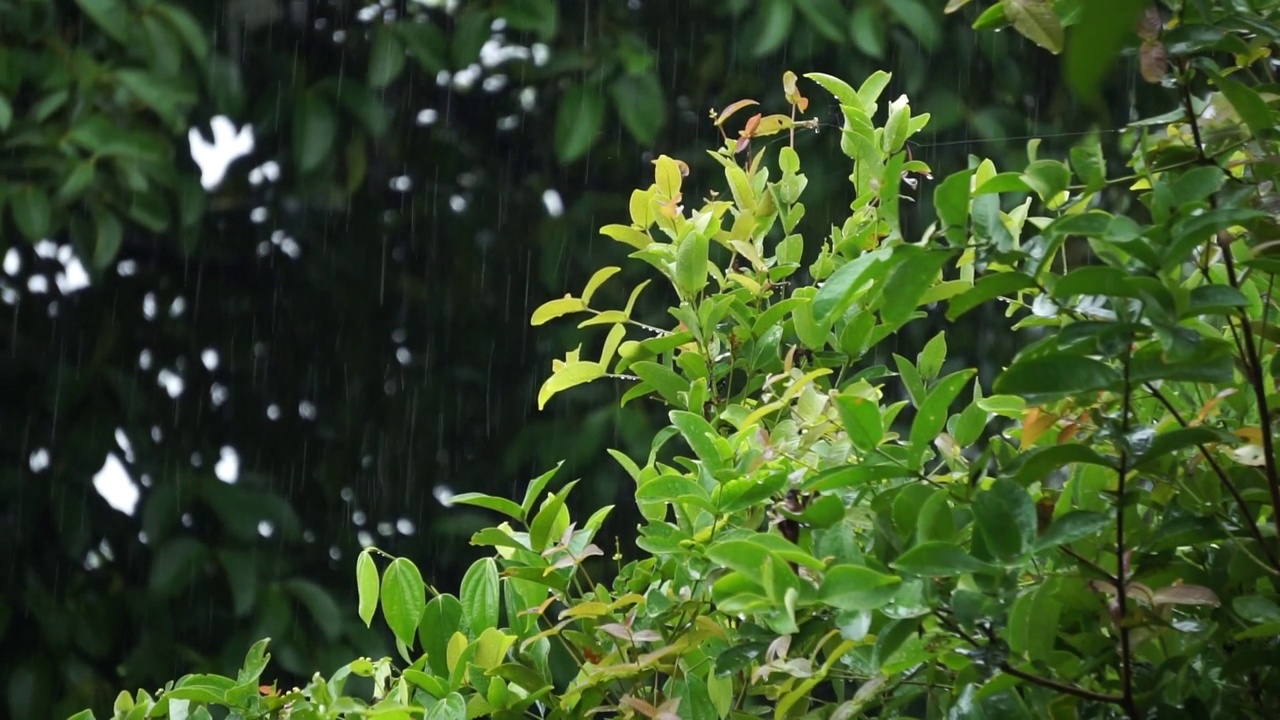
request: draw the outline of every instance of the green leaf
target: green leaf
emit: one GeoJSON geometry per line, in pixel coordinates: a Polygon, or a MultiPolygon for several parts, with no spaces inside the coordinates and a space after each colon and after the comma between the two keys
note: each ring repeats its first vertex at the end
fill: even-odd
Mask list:
{"type": "Polygon", "coordinates": [[[936,188],[933,199],[938,217],[945,229],[953,228],[961,230],[967,228],[970,209],[972,168],[948,176],[936,188]]]}
{"type": "Polygon", "coordinates": [[[1238,596],[1232,600],[1232,609],[1245,621],[1253,623],[1280,623],[1280,608],[1273,599],[1255,595],[1238,596]]]}
{"type": "Polygon", "coordinates": [[[1108,468],[1115,467],[1112,462],[1089,447],[1077,442],[1036,449],[1021,455],[1018,459],[1004,474],[1020,485],[1025,486],[1043,479],[1051,472],[1067,465],[1080,463],[1096,465],[1108,468]]]}
{"type": "Polygon", "coordinates": [[[402,71],[406,61],[405,49],[394,31],[387,27],[380,25],[375,29],[370,53],[368,75],[368,83],[371,88],[377,90],[385,87],[395,80],[402,71]]]}
{"type": "Polygon", "coordinates": [[[789,36],[793,20],[793,0],[763,0],[758,5],[758,9],[752,21],[752,25],[755,29],[754,39],[750,41],[752,56],[759,59],[771,54],[781,47],[789,36]]]}
{"type": "Polygon", "coordinates": [[[600,233],[613,239],[641,250],[645,249],[654,241],[648,234],[629,226],[618,224],[611,224],[601,227],[600,233]]]}
{"type": "Polygon", "coordinates": [[[1187,171],[1172,182],[1171,188],[1177,205],[1185,205],[1199,202],[1207,198],[1220,189],[1227,179],[1226,173],[1220,168],[1215,165],[1197,167],[1187,171]]]}
{"type": "Polygon", "coordinates": [[[426,608],[425,585],[418,569],[412,562],[404,558],[395,558],[383,573],[380,597],[384,618],[397,639],[407,647],[411,646],[426,608]]]}
{"type": "Polygon", "coordinates": [[[432,22],[398,22],[392,27],[404,43],[410,53],[425,73],[434,75],[448,68],[446,49],[448,42],[441,30],[432,22]]]}
{"type": "Polygon", "coordinates": [[[529,482],[521,507],[523,512],[522,519],[531,513],[535,504],[545,488],[563,466],[563,460],[552,469],[543,473],[529,482]]]}
{"type": "Polygon", "coordinates": [[[464,575],[460,587],[460,600],[462,609],[461,630],[471,638],[477,637],[485,630],[497,627],[500,604],[499,574],[493,557],[486,557],[475,562],[464,575]]]}
{"type": "Polygon", "coordinates": [[[139,70],[123,69],[114,71],[114,78],[118,83],[151,109],[174,129],[185,129],[186,121],[184,116],[188,108],[196,103],[197,97],[189,87],[178,80],[139,70]]]}
{"type": "Polygon", "coordinates": [[[463,609],[458,599],[452,595],[444,594],[433,598],[428,602],[418,630],[419,641],[433,672],[440,677],[448,676],[448,669],[446,661],[448,641],[461,626],[463,609]]]}
{"type": "Polygon", "coordinates": [[[880,406],[869,399],[844,394],[836,396],[835,400],[840,417],[845,430],[855,447],[864,452],[872,452],[884,437],[883,419],[880,406]]]}
{"type": "Polygon", "coordinates": [[[456,692],[452,692],[436,703],[425,713],[424,720],[467,720],[467,709],[465,699],[456,692]]]}
{"type": "Polygon", "coordinates": [[[956,372],[939,381],[921,405],[912,423],[910,435],[910,466],[917,469],[922,465],[925,452],[942,431],[948,417],[951,404],[963,389],[976,374],[977,370],[969,369],[956,372]]]}
{"type": "Polygon", "coordinates": [[[1055,54],[1062,52],[1064,43],[1064,33],[1062,25],[1049,0],[1003,0],[1004,11],[1009,21],[1018,32],[1043,48],[1055,54]]]}
{"type": "Polygon", "coordinates": [[[357,558],[356,569],[358,600],[358,615],[367,627],[371,627],[372,620],[379,601],[379,574],[370,550],[365,549],[357,558]]]}
{"type": "Polygon", "coordinates": [[[1233,442],[1233,436],[1205,427],[1178,428],[1156,435],[1151,442],[1134,463],[1135,468],[1141,467],[1178,451],[1214,443],[1233,442]]]}
{"type": "Polygon", "coordinates": [[[847,611],[875,610],[884,606],[891,600],[901,583],[901,578],[877,572],[866,567],[856,565],[840,564],[830,568],[826,573],[819,590],[819,597],[825,604],[847,611]]]}
{"type": "Polygon", "coordinates": [[[1127,39],[1132,37],[1137,17],[1149,4],[1148,0],[1085,0],[1081,18],[1066,41],[1065,72],[1068,85],[1078,97],[1091,101],[1098,97],[1099,86],[1110,71],[1127,39]]]}
{"type": "Polygon", "coordinates": [[[996,479],[990,488],[978,494],[973,503],[973,510],[977,527],[990,551],[998,558],[1007,561],[1015,560],[1028,550],[1035,538],[1037,527],[1037,519],[1035,505],[1027,491],[1020,485],[1007,479],[996,479]]]}
{"type": "Polygon", "coordinates": [[[602,127],[604,107],[602,98],[599,93],[580,84],[576,84],[569,87],[561,97],[558,108],[554,136],[554,145],[557,158],[561,164],[568,165],[584,157],[595,143],[602,127]]]}
{"type": "Polygon", "coordinates": [[[898,20],[920,43],[925,50],[932,50],[937,44],[941,35],[940,25],[934,9],[917,0],[894,0],[884,5],[898,20]]]}
{"type": "Polygon", "coordinates": [[[1076,394],[1106,389],[1120,383],[1121,377],[1115,369],[1098,360],[1079,356],[1055,355],[1025,360],[1018,360],[998,377],[994,385],[994,393],[1024,396],[1056,396],[1076,394]]]}
{"type": "Polygon", "coordinates": [[[991,572],[994,567],[966,553],[958,544],[938,541],[932,541],[919,544],[911,548],[898,557],[890,566],[906,573],[928,577],[949,577],[972,573],[991,572]]]}
{"type": "Polygon", "coordinates": [[[842,31],[846,21],[846,12],[839,0],[796,0],[796,5],[815,32],[834,43],[842,43],[845,38],[842,31]]]}
{"type": "Polygon", "coordinates": [[[308,611],[327,642],[336,642],[344,630],[345,619],[336,602],[327,590],[316,583],[302,578],[295,578],[285,582],[282,587],[295,597],[308,611]]]}
{"type": "Polygon", "coordinates": [[[15,223],[22,234],[33,243],[47,238],[51,229],[52,211],[49,198],[44,189],[34,184],[24,183],[13,188],[9,199],[15,223]]]}
{"type": "Polygon", "coordinates": [[[294,110],[292,129],[293,134],[292,143],[294,158],[301,173],[305,174],[314,171],[335,151],[335,141],[337,130],[337,122],[333,108],[324,97],[315,92],[306,92],[299,98],[294,110]]]}
{"type": "Polygon", "coordinates": [[[553,0],[502,0],[497,9],[497,14],[508,22],[511,27],[517,30],[535,32],[544,40],[550,40],[555,37],[559,19],[558,4],[553,0]]]}
{"type": "Polygon", "coordinates": [[[607,375],[606,369],[598,362],[577,361],[563,364],[551,377],[546,380],[540,389],[537,400],[539,410],[543,409],[548,401],[556,394],[572,387],[599,379],[607,375]]]}
{"type": "Polygon", "coordinates": [[[1070,152],[1071,164],[1077,176],[1086,187],[1086,192],[1097,192],[1106,186],[1106,163],[1099,140],[1096,136],[1091,136],[1087,141],[1072,148],[1070,152]]]}
{"type": "Polygon", "coordinates": [[[709,238],[704,233],[690,232],[679,242],[676,253],[676,275],[677,285],[682,296],[691,302],[695,301],[707,283],[708,274],[709,238]]]}
{"type": "Polygon", "coordinates": [[[0,133],[6,132],[9,128],[13,117],[13,110],[10,101],[2,94],[0,94],[0,133]]]}
{"type": "Polygon", "coordinates": [[[871,286],[882,279],[887,271],[891,250],[886,248],[865,253],[835,270],[822,284],[812,302],[812,313],[815,320],[819,325],[828,326],[847,309],[871,286]]]}
{"type": "Polygon", "coordinates": [[[689,382],[664,365],[649,361],[642,361],[631,364],[631,370],[653,389],[657,391],[666,403],[679,407],[683,405],[678,394],[689,390],[689,382]]]}
{"type": "Polygon", "coordinates": [[[150,11],[160,15],[179,36],[198,66],[208,60],[210,50],[207,33],[186,9],[171,4],[158,3],[151,6],[150,11]]]}
{"type": "Polygon", "coordinates": [[[567,297],[551,300],[538,307],[532,315],[530,322],[531,326],[540,326],[551,320],[565,315],[583,311],[587,309],[586,303],[583,299],[566,296],[567,297]]]}
{"type": "Polygon", "coordinates": [[[498,512],[518,521],[523,521],[524,513],[522,507],[509,499],[491,496],[480,493],[465,493],[453,496],[452,503],[480,507],[498,512]]]}
{"type": "Polygon", "coordinates": [[[558,493],[552,494],[542,506],[530,524],[530,543],[533,550],[540,553],[553,543],[559,541],[558,537],[553,536],[554,531],[568,525],[568,513],[565,507],[566,498],[579,481],[575,480],[566,484],[558,493]]]}
{"type": "Polygon", "coordinates": [[[638,485],[635,495],[637,501],[674,503],[677,499],[686,496],[691,496],[703,499],[708,499],[708,492],[695,481],[681,475],[671,474],[665,474],[642,482],[638,485]]]}
{"type": "Polygon", "coordinates": [[[1167,271],[1185,261],[1195,249],[1208,241],[1222,231],[1244,223],[1266,217],[1266,213],[1249,208],[1221,208],[1207,211],[1193,216],[1182,218],[1174,223],[1171,234],[1172,240],[1162,253],[1161,262],[1161,271],[1167,271]]]}
{"type": "Polygon", "coordinates": [[[1036,287],[1036,281],[1025,273],[1009,271],[985,275],[976,282],[973,288],[955,297],[950,301],[946,315],[948,320],[954,320],[971,310],[993,299],[1036,287]]]}
{"type": "Polygon", "coordinates": [[[100,271],[112,266],[121,248],[123,239],[123,228],[118,218],[114,213],[105,210],[100,212],[93,212],[96,234],[92,260],[92,264],[95,269],[100,271]]]}
{"type": "Polygon", "coordinates": [[[1099,295],[1113,297],[1140,298],[1140,290],[1132,281],[1133,275],[1115,267],[1107,266],[1087,266],[1078,268],[1062,278],[1053,286],[1052,296],[1056,299],[1065,299],[1078,295],[1099,295]]]}
{"type": "Polygon", "coordinates": [[[667,105],[660,82],[654,72],[646,72],[639,74],[625,74],[616,79],[611,88],[611,94],[616,112],[623,125],[639,145],[650,146],[656,142],[659,133],[665,125],[667,105]]]}
{"type": "Polygon", "coordinates": [[[938,281],[938,276],[943,267],[955,254],[951,251],[931,250],[909,254],[896,268],[885,283],[882,299],[878,304],[885,324],[895,326],[905,323],[920,303],[927,290],[938,281]]]}
{"type": "Polygon", "coordinates": [[[1275,114],[1256,91],[1230,78],[1222,76],[1214,76],[1214,82],[1243,120],[1254,137],[1260,139],[1266,136],[1275,126],[1275,114]]]}
{"type": "Polygon", "coordinates": [[[876,59],[882,59],[885,54],[885,22],[880,6],[870,3],[861,2],[854,5],[850,18],[849,28],[850,36],[854,44],[863,54],[876,59]]]}
{"type": "Polygon", "coordinates": [[[1052,201],[1070,185],[1070,171],[1064,163],[1052,160],[1038,160],[1029,164],[1021,177],[1026,184],[1037,192],[1043,202],[1048,203],[1052,201]]]}
{"type": "Polygon", "coordinates": [[[947,347],[945,332],[941,331],[927,343],[917,357],[917,367],[920,374],[925,380],[931,381],[937,377],[946,359],[947,347]]]}
{"type": "Polygon", "coordinates": [[[1037,552],[1091,537],[1095,537],[1112,522],[1112,518],[1101,513],[1079,510],[1073,510],[1055,519],[1033,545],[1033,551],[1037,552]]]}
{"type": "Polygon", "coordinates": [[[76,3],[81,9],[101,30],[118,43],[126,45],[130,42],[130,30],[133,20],[129,9],[124,2],[117,0],[76,0],[76,3]]]}
{"type": "Polygon", "coordinates": [[[714,429],[702,416],[686,411],[674,410],[669,413],[669,417],[673,425],[678,428],[681,434],[702,463],[709,469],[714,471],[723,467],[723,461],[715,441],[718,436],[714,429]]]}

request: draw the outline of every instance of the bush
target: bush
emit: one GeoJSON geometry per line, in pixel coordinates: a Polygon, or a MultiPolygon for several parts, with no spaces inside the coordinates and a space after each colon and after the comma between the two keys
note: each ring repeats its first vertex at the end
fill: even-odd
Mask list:
{"type": "MultiPolygon", "coordinates": [[[[725,168],[725,190],[686,210],[684,162],[663,155],[654,162],[654,183],[631,196],[629,223],[603,227],[674,288],[671,329],[631,318],[640,283],[622,310],[598,307],[595,292],[621,269],[602,267],[579,295],[552,300],[532,314],[536,326],[570,315],[606,332],[597,352],[575,349],[554,365],[538,404],[577,385],[608,378],[629,385],[622,401],[657,401],[670,411],[644,462],[613,453],[634,480],[641,515],[635,551],[606,556],[597,536],[610,507],[576,520],[565,503],[575,483],[545,494],[555,470],[531,481],[522,502],[471,493],[454,499],[506,517],[471,540],[495,552],[471,566],[456,596],[428,587],[413,562],[368,549],[357,562],[360,617],[370,624],[380,607],[404,661],[361,659],[298,690],[260,686],[267,643],[256,644],[238,677],[188,676],[153,696],[121,694],[116,717],[211,717],[209,708],[225,708],[236,717],[637,717],[655,718],[1048,717],[1266,717],[1276,707],[1280,490],[1271,428],[1280,330],[1274,322],[1276,129],[1273,88],[1247,79],[1270,74],[1267,44],[1280,36],[1266,16],[1211,9],[1141,26],[1143,75],[1169,85],[1178,110],[1131,127],[1129,173],[1114,176],[1095,137],[1070,150],[1070,162],[1040,157],[1033,141],[1025,169],[1001,172],[988,160],[943,179],[933,192],[938,221],[913,243],[901,231],[902,186],[929,176],[904,148],[929,121],[900,98],[878,109],[890,76],[878,72],[856,88],[825,74],[805,76],[835,98],[845,119],[839,146],[853,160],[851,212],[821,243],[796,233],[806,184],[794,136],[814,128],[798,77],[786,74],[787,113],[752,116],[711,155],[725,168]],[[1003,303],[1024,341],[1016,360],[985,389],[972,369],[947,367],[947,335],[933,337],[914,360],[894,353],[891,366],[876,364],[877,350],[905,325],[944,305],[948,320],[992,301],[1003,303]],[[366,693],[344,692],[351,677],[372,679],[366,693]],[[1207,79],[1214,90],[1203,101],[1194,90],[1207,79]]],[[[722,132],[754,103],[742,100],[713,118],[722,132]]],[[[1026,2],[1012,2],[1010,21],[1027,33],[1026,2]]]]}

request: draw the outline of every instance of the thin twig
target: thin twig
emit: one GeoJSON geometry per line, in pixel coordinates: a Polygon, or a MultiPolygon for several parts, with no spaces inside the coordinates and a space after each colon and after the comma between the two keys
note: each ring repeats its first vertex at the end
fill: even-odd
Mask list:
{"type": "Polygon", "coordinates": [[[1110,572],[1072,549],[1066,545],[1062,545],[1058,549],[1105,578],[1114,585],[1119,583],[1118,576],[1110,572]]]}
{"type": "Polygon", "coordinates": [[[1128,606],[1127,585],[1129,574],[1126,559],[1125,530],[1126,478],[1130,466],[1127,447],[1130,424],[1132,390],[1130,377],[1132,353],[1132,345],[1128,343],[1123,360],[1123,385],[1121,427],[1121,436],[1117,444],[1119,457],[1117,491],[1116,532],[1116,552],[1118,567],[1116,587],[1118,615],[1117,624],[1120,636],[1122,699],[1121,705],[1128,716],[1135,719],[1139,717],[1134,699],[1132,676],[1132,653],[1128,627],[1126,623],[1128,606]]]}
{"type": "MultiPolygon", "coordinates": [[[[1216,474],[1222,484],[1232,496],[1239,508],[1251,535],[1257,540],[1268,560],[1276,570],[1280,570],[1280,562],[1267,543],[1248,508],[1243,496],[1220,464],[1204,444],[1197,444],[1197,448],[1216,474]]],[[[1189,427],[1189,425],[1169,399],[1157,388],[1148,383],[1144,386],[1152,396],[1162,404],[1182,427],[1189,427]]]]}

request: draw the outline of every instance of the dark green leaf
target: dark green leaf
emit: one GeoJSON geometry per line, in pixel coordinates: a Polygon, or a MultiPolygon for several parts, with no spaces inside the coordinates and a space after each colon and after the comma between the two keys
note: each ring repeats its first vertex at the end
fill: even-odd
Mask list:
{"type": "Polygon", "coordinates": [[[209,43],[207,33],[197,22],[187,10],[172,4],[158,3],[151,7],[151,11],[161,16],[173,29],[179,36],[198,65],[206,61],[209,55],[209,43]]]}
{"type": "Polygon", "coordinates": [[[535,32],[544,40],[551,40],[556,34],[559,18],[558,5],[555,0],[502,0],[498,7],[497,14],[508,21],[511,27],[517,30],[535,32]]]}
{"type": "Polygon", "coordinates": [[[880,249],[865,253],[836,269],[822,284],[812,302],[812,313],[815,321],[822,326],[828,326],[845,311],[873,284],[883,279],[890,256],[889,249],[880,249]]]}
{"type": "Polygon", "coordinates": [[[854,446],[864,452],[872,452],[884,436],[884,431],[881,410],[877,403],[864,398],[842,394],[837,396],[835,400],[842,424],[854,446]]]}
{"type": "Polygon", "coordinates": [[[576,83],[566,90],[560,100],[557,113],[554,142],[557,157],[562,164],[570,164],[585,156],[596,142],[603,123],[603,101],[599,92],[576,83]]]}
{"type": "Polygon", "coordinates": [[[1275,126],[1275,115],[1256,91],[1228,77],[1216,76],[1213,81],[1235,109],[1247,126],[1254,137],[1260,139],[1266,136],[1275,126]]]}
{"type": "Polygon", "coordinates": [[[613,84],[611,92],[615,109],[622,123],[638,144],[645,145],[652,145],[665,124],[666,118],[666,103],[661,85],[656,75],[652,71],[639,74],[629,74],[620,76],[613,84]]]}
{"type": "Polygon", "coordinates": [[[383,88],[395,80],[403,69],[406,59],[405,49],[395,33],[385,26],[379,26],[374,32],[370,54],[368,74],[368,85],[375,90],[383,88]]]}
{"type": "Polygon", "coordinates": [[[1100,84],[1110,71],[1127,39],[1134,37],[1135,20],[1148,4],[1148,0],[1086,0],[1080,21],[1067,39],[1065,73],[1068,84],[1076,95],[1091,101],[1097,97],[1100,84]]]}
{"type": "Polygon", "coordinates": [[[452,595],[444,594],[432,598],[428,603],[418,630],[419,641],[433,672],[441,676],[445,676],[449,673],[446,661],[448,641],[461,626],[463,609],[459,600],[452,595]]]}
{"type": "Polygon", "coordinates": [[[941,29],[935,9],[918,0],[896,0],[885,4],[889,11],[895,15],[898,20],[920,43],[925,50],[932,50],[937,44],[941,35],[941,29]]]}
{"type": "Polygon", "coordinates": [[[284,582],[283,587],[305,606],[325,639],[329,642],[335,642],[344,632],[345,616],[330,593],[315,582],[299,578],[295,578],[284,582]]]}
{"type": "Polygon", "coordinates": [[[201,569],[207,557],[206,547],[196,539],[189,537],[176,537],[159,548],[152,563],[149,581],[151,591],[161,597],[172,597],[189,589],[188,584],[201,569]]]}
{"type": "Polygon", "coordinates": [[[673,425],[679,429],[681,434],[702,463],[709,469],[716,470],[723,466],[723,461],[715,441],[718,435],[709,423],[699,415],[685,411],[674,410],[669,413],[669,417],[673,425]]]}
{"type": "Polygon", "coordinates": [[[534,551],[541,552],[551,544],[558,541],[559,537],[552,537],[551,533],[562,523],[567,524],[567,512],[565,504],[568,495],[579,481],[575,480],[566,484],[559,492],[554,494],[542,505],[530,524],[530,542],[534,551]]]}
{"type": "Polygon", "coordinates": [[[1007,561],[1015,560],[1028,550],[1034,540],[1037,527],[1036,509],[1031,497],[1021,485],[1006,479],[996,479],[988,489],[978,494],[973,503],[973,510],[977,527],[990,551],[998,558],[1007,561]]]}
{"type": "Polygon", "coordinates": [[[914,468],[919,468],[923,462],[923,457],[926,451],[942,431],[948,417],[951,404],[976,373],[976,370],[963,370],[952,374],[943,379],[932,389],[913,420],[910,435],[910,444],[911,450],[910,465],[914,468]]]}
{"type": "Polygon", "coordinates": [[[76,0],[77,4],[86,15],[104,32],[110,37],[119,43],[128,45],[130,39],[130,31],[133,20],[127,5],[119,0],[76,0]]]}
{"type": "Polygon", "coordinates": [[[1070,153],[1071,164],[1077,176],[1085,185],[1088,192],[1096,192],[1104,187],[1106,183],[1106,162],[1102,152],[1101,145],[1097,137],[1093,136],[1085,142],[1073,147],[1070,153]]]}
{"type": "Polygon", "coordinates": [[[1175,222],[1172,231],[1172,241],[1163,251],[1161,261],[1161,270],[1166,271],[1184,262],[1196,248],[1207,242],[1223,230],[1268,216],[1264,212],[1247,208],[1221,208],[1207,211],[1175,222]]]}
{"type": "Polygon", "coordinates": [[[926,291],[935,284],[943,267],[954,255],[951,251],[930,250],[910,254],[898,265],[886,282],[881,301],[879,305],[884,322],[889,325],[898,325],[906,322],[919,304],[926,291]]]}
{"type": "Polygon", "coordinates": [[[985,275],[979,279],[971,289],[952,298],[949,304],[946,316],[948,320],[954,320],[974,308],[993,299],[1024,290],[1036,287],[1036,281],[1025,273],[1011,271],[985,275]]]}
{"type": "Polygon", "coordinates": [[[1057,281],[1053,288],[1052,294],[1055,299],[1063,300],[1078,295],[1099,295],[1111,297],[1135,298],[1140,296],[1139,288],[1131,283],[1132,275],[1118,268],[1109,266],[1087,266],[1076,269],[1057,281]]]}
{"type": "Polygon", "coordinates": [[[548,471],[531,480],[528,486],[521,507],[525,518],[531,513],[534,506],[540,496],[553,477],[559,472],[563,465],[563,460],[554,467],[548,471]]]}
{"type": "Polygon", "coordinates": [[[1049,0],[1003,0],[1004,11],[1008,20],[1018,32],[1043,48],[1057,55],[1063,50],[1064,36],[1062,25],[1049,0]]]}
{"type": "Polygon", "coordinates": [[[825,604],[847,611],[868,610],[878,609],[888,603],[901,583],[901,579],[895,576],[883,574],[862,566],[842,564],[828,568],[819,591],[819,596],[825,604]]]}
{"type": "Polygon", "coordinates": [[[992,566],[968,554],[957,544],[938,541],[920,543],[903,553],[890,565],[903,572],[928,577],[947,577],[973,573],[989,572],[993,570],[992,566]]]}
{"type": "Polygon", "coordinates": [[[20,231],[28,240],[35,242],[46,239],[51,229],[52,211],[49,198],[44,189],[34,184],[24,184],[15,186],[11,191],[10,202],[15,223],[20,231]]]}
{"type": "Polygon", "coordinates": [[[300,171],[305,174],[314,171],[334,152],[337,129],[336,117],[332,107],[325,98],[314,92],[307,92],[300,97],[294,110],[293,123],[293,149],[294,157],[300,171]]]}
{"type": "Polygon", "coordinates": [[[1070,171],[1064,163],[1052,160],[1038,160],[1029,164],[1022,177],[1026,184],[1036,191],[1043,201],[1048,202],[1053,200],[1068,187],[1070,180],[1070,171]]]}
{"type": "Polygon", "coordinates": [[[1026,360],[1018,360],[998,377],[994,386],[994,393],[1027,396],[1061,396],[1096,391],[1115,386],[1121,379],[1119,373],[1113,368],[1095,359],[1077,356],[1057,355],[1026,360]]]}
{"type": "Polygon", "coordinates": [[[1228,442],[1233,441],[1233,436],[1205,427],[1189,427],[1175,429],[1155,435],[1150,444],[1134,463],[1135,468],[1151,463],[1166,455],[1182,450],[1208,444],[1228,442]]]}
{"type": "Polygon", "coordinates": [[[885,51],[885,27],[881,9],[879,5],[862,2],[854,5],[850,18],[849,29],[851,38],[854,44],[861,52],[870,57],[880,59],[884,57],[885,51]]]}
{"type": "Polygon", "coordinates": [[[448,68],[446,53],[447,40],[438,27],[430,22],[401,22],[394,24],[393,28],[424,72],[434,75],[448,68]]]}
{"type": "Polygon", "coordinates": [[[123,228],[117,216],[110,211],[94,212],[94,218],[96,230],[95,244],[93,249],[92,264],[95,269],[100,271],[112,266],[120,250],[123,239],[123,228]]]}
{"type": "Polygon", "coordinates": [[[1051,472],[1066,465],[1080,463],[1097,465],[1110,468],[1114,466],[1112,462],[1089,447],[1081,444],[1071,443],[1036,449],[1021,455],[1018,459],[1004,474],[1023,486],[1042,480],[1051,472]]]}
{"type": "Polygon", "coordinates": [[[1208,197],[1219,190],[1227,179],[1226,173],[1220,168],[1216,166],[1201,166],[1187,171],[1173,181],[1171,187],[1176,204],[1181,205],[1196,203],[1208,197]]]}
{"type": "Polygon", "coordinates": [[[1080,510],[1073,510],[1055,519],[1033,545],[1033,549],[1037,552],[1098,535],[1101,531],[1113,521],[1109,516],[1099,513],[1080,510]]]}
{"type": "Polygon", "coordinates": [[[758,9],[752,21],[755,37],[750,41],[752,54],[755,58],[762,58],[778,50],[789,36],[793,20],[794,0],[763,0],[758,5],[758,9]]]}
{"type": "Polygon", "coordinates": [[[842,43],[845,39],[842,31],[847,21],[847,13],[841,2],[837,0],[796,0],[796,6],[805,17],[815,32],[834,43],[842,43]]]}

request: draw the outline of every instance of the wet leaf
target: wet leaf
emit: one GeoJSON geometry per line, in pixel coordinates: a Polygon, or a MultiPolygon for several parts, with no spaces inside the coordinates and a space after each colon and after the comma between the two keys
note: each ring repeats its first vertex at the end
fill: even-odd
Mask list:
{"type": "Polygon", "coordinates": [[[949,577],[972,573],[992,572],[993,566],[975,558],[954,542],[931,541],[919,544],[909,549],[892,562],[891,566],[905,573],[929,577],[949,577]]]}
{"type": "Polygon", "coordinates": [[[314,171],[334,152],[334,144],[337,132],[337,121],[332,107],[324,97],[314,92],[307,92],[300,97],[294,110],[292,131],[294,159],[300,172],[304,174],[314,171]]]}
{"type": "Polygon", "coordinates": [[[365,550],[358,556],[356,566],[356,574],[358,597],[358,615],[367,627],[371,627],[372,620],[379,601],[379,575],[370,550],[365,550]]]}
{"type": "Polygon", "coordinates": [[[405,50],[394,31],[384,26],[380,26],[375,29],[369,58],[368,85],[375,90],[384,88],[396,79],[403,69],[406,59],[405,50]]]}
{"type": "Polygon", "coordinates": [[[426,608],[425,585],[418,569],[411,561],[403,558],[395,558],[383,573],[380,595],[381,606],[385,620],[397,639],[407,646],[411,646],[426,608]]]}
{"type": "Polygon", "coordinates": [[[584,157],[596,142],[603,124],[604,112],[603,99],[599,93],[580,84],[576,84],[569,87],[562,96],[558,106],[554,138],[555,149],[558,160],[563,164],[570,164],[584,157]]]}
{"type": "Polygon", "coordinates": [[[464,575],[460,587],[459,599],[462,607],[461,630],[470,637],[479,637],[483,631],[498,627],[500,600],[499,578],[496,563],[492,557],[486,557],[475,562],[464,575]]]}
{"type": "Polygon", "coordinates": [[[1061,22],[1053,9],[1052,3],[1047,0],[1003,0],[1004,10],[1009,21],[1017,31],[1043,48],[1055,54],[1063,52],[1064,32],[1061,22]]]}

